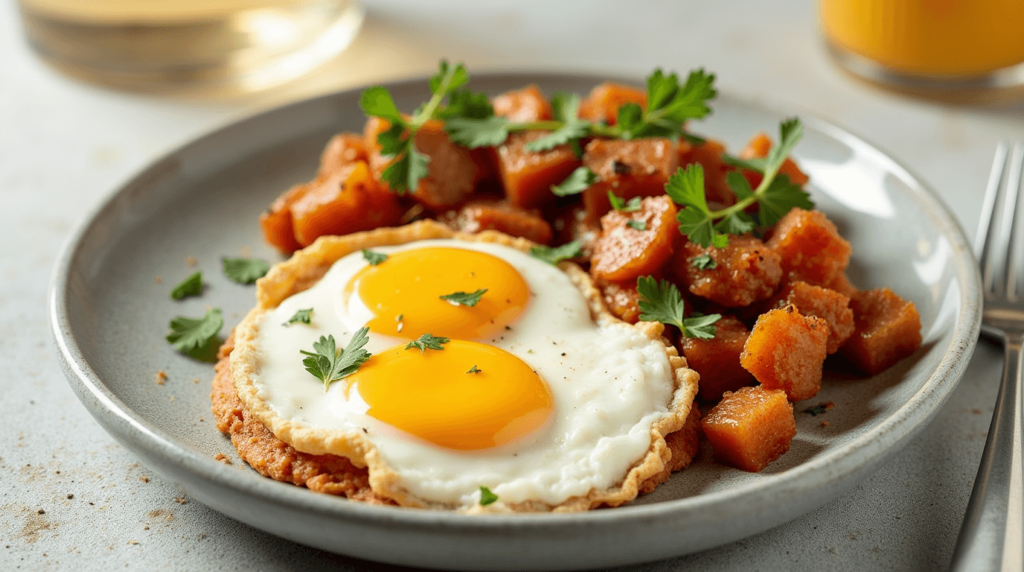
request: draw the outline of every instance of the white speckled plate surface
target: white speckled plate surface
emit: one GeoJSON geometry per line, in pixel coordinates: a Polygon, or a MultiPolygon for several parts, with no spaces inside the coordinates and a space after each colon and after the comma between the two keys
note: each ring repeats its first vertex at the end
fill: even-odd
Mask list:
{"type": "MultiPolygon", "coordinates": [[[[760,474],[750,474],[714,464],[706,443],[694,465],[631,506],[582,514],[479,517],[398,508],[366,506],[265,479],[239,461],[229,440],[215,429],[209,406],[210,366],[184,358],[163,340],[169,320],[176,315],[200,316],[207,307],[222,307],[228,329],[254,304],[254,288],[233,284],[220,273],[220,257],[246,254],[277,262],[281,257],[262,241],[256,217],[282,190],[313,175],[322,146],[335,131],[362,129],[364,118],[356,105],[359,91],[347,91],[272,110],[214,132],[155,162],[96,209],[71,236],[56,266],[50,294],[50,316],[58,351],[71,386],[95,418],[149,467],[206,505],[251,525],[301,543],[362,558],[426,567],[473,569],[571,569],[639,562],[682,554],[733,541],[795,518],[846,491],[923,430],[952,392],[966,366],[979,332],[981,301],[978,275],[964,235],[934,193],[892,159],[858,138],[821,120],[803,117],[806,135],[793,154],[811,177],[813,198],[855,248],[849,276],[859,288],[887,285],[916,304],[923,321],[924,345],[916,354],[874,378],[832,375],[817,398],[797,404],[797,411],[825,401],[836,404],[824,417],[797,413],[798,432],[790,452],[760,474]],[[207,284],[201,297],[175,302],[168,297],[171,287],[196,269],[203,270],[207,284]],[[157,371],[167,372],[165,384],[155,382],[157,371]],[[213,459],[222,452],[232,464],[213,459]]],[[[741,99],[720,95],[712,117],[692,127],[738,150],[756,131],[775,133],[784,114],[741,99]]],[[[549,93],[558,89],[584,93],[604,78],[545,74],[476,75],[473,87],[493,94],[533,82],[549,93]]],[[[427,96],[424,80],[389,85],[401,109],[411,109],[427,96]]]]}

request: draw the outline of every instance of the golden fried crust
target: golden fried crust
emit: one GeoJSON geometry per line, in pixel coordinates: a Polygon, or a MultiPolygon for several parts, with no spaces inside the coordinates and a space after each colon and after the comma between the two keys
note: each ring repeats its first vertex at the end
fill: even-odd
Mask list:
{"type": "MultiPolygon", "coordinates": [[[[455,232],[434,221],[422,221],[402,227],[381,229],[343,236],[326,236],[274,268],[257,283],[257,305],[236,329],[234,335],[235,348],[230,354],[230,371],[243,416],[264,427],[276,439],[313,459],[340,457],[360,471],[374,494],[403,506],[450,509],[454,507],[417,498],[402,486],[398,475],[388,467],[373,444],[359,432],[340,432],[310,427],[278,416],[260,397],[254,382],[259,369],[255,342],[263,315],[292,295],[309,288],[318,281],[337,260],[360,249],[403,244],[423,239],[445,238],[496,243],[526,251],[533,243],[491,231],[470,235],[455,232]]],[[[668,415],[651,425],[651,449],[627,473],[618,485],[606,490],[592,490],[587,496],[571,498],[554,507],[536,501],[513,504],[499,503],[485,507],[473,507],[470,512],[518,511],[581,511],[603,506],[617,506],[634,499],[640,492],[651,490],[667,476],[683,457],[692,457],[689,433],[667,443],[665,436],[683,429],[689,419],[699,377],[678,354],[674,346],[662,338],[664,327],[661,323],[643,322],[633,327],[651,339],[663,341],[667,358],[675,374],[675,388],[668,415]]],[[[560,266],[588,300],[593,320],[598,324],[622,323],[607,310],[600,293],[591,282],[588,274],[574,264],[562,262],[560,266]]]]}

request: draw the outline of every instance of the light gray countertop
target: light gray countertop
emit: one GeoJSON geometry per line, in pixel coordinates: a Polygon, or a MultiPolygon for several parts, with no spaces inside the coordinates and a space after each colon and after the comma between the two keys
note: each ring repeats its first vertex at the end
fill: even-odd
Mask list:
{"type": "MultiPolygon", "coordinates": [[[[855,83],[831,65],[819,44],[814,1],[672,2],[576,1],[554,4],[537,0],[413,2],[367,0],[369,18],[350,50],[308,78],[268,93],[243,99],[211,101],[159,98],[114,92],[77,83],[48,68],[26,47],[12,2],[0,8],[0,280],[0,570],[86,569],[375,569],[384,567],[307,548],[237,523],[183,496],[174,486],[152,475],[103,431],[78,402],[61,373],[50,342],[45,296],[53,262],[64,238],[84,214],[126,178],[165,151],[230,120],[285,101],[376,81],[428,74],[441,56],[466,62],[471,70],[573,70],[640,76],[657,66],[684,71],[699,65],[716,72],[720,89],[828,119],[866,138],[894,156],[936,189],[972,235],[992,154],[998,140],[1024,138],[1024,105],[986,109],[945,106],[902,98],[855,83]]],[[[628,568],[632,570],[935,570],[947,567],[986,437],[1001,368],[1001,349],[982,341],[961,384],[934,422],[909,446],[852,491],[801,518],[757,536],[691,556],[628,568]]]]}

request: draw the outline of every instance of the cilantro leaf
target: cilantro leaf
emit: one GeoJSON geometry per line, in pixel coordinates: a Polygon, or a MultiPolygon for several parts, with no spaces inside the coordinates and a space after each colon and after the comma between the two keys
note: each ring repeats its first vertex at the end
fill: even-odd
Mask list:
{"type": "Polygon", "coordinates": [[[752,231],[756,225],[751,217],[744,212],[740,211],[725,216],[714,226],[715,230],[723,235],[731,234],[734,235],[740,235],[748,233],[752,231]]]}
{"type": "Polygon", "coordinates": [[[293,316],[288,319],[289,320],[282,325],[288,326],[294,323],[311,324],[311,315],[313,311],[313,307],[307,309],[298,309],[293,316]]]}
{"type": "Polygon", "coordinates": [[[197,271],[175,286],[170,293],[170,297],[175,300],[180,300],[190,296],[197,296],[201,294],[203,284],[201,271],[197,271]]]}
{"type": "Polygon", "coordinates": [[[598,181],[598,176],[587,167],[582,166],[575,169],[563,182],[558,185],[551,185],[551,192],[557,196],[567,196],[581,193],[598,181]]]}
{"type": "Polygon", "coordinates": [[[641,197],[634,197],[628,200],[630,201],[624,203],[622,199],[616,195],[612,191],[608,191],[608,199],[613,209],[620,212],[635,212],[640,210],[641,206],[641,197]]]}
{"type": "Polygon", "coordinates": [[[560,145],[567,144],[589,134],[590,130],[590,122],[574,120],[565,123],[559,128],[545,136],[530,142],[524,146],[527,151],[534,152],[544,151],[552,149],[560,145]]]}
{"type": "Polygon", "coordinates": [[[388,255],[382,253],[378,253],[367,249],[362,249],[361,251],[364,259],[371,265],[375,266],[380,264],[385,261],[388,257],[388,255]]]}
{"type": "Polygon", "coordinates": [[[738,200],[745,200],[753,195],[753,191],[747,178],[738,172],[733,171],[726,174],[726,181],[729,187],[734,193],[738,200]]]}
{"type": "Polygon", "coordinates": [[[479,502],[480,506],[487,506],[497,501],[500,498],[495,494],[487,487],[483,486],[479,487],[480,493],[480,498],[479,502]]]}
{"type": "Polygon", "coordinates": [[[469,80],[469,74],[465,67],[462,63],[458,63],[452,66],[445,60],[440,60],[438,72],[429,79],[429,87],[431,92],[436,93],[440,92],[447,96],[447,92],[457,89],[467,84],[469,80]]]}
{"type": "Polygon", "coordinates": [[[409,144],[406,150],[400,157],[385,168],[381,175],[382,180],[387,183],[391,190],[400,195],[415,191],[418,187],[419,180],[428,176],[429,172],[428,164],[430,160],[428,156],[424,155],[415,149],[413,145],[409,144]]]}
{"type": "Polygon", "coordinates": [[[562,92],[555,92],[550,99],[550,103],[552,108],[552,115],[555,120],[565,122],[573,121],[578,119],[578,112],[580,104],[580,98],[577,94],[562,92]]]}
{"type": "Polygon", "coordinates": [[[617,111],[617,125],[623,132],[622,137],[625,139],[631,139],[637,136],[636,132],[642,131],[643,125],[643,110],[638,103],[631,102],[621,105],[617,111]]]}
{"type": "Polygon", "coordinates": [[[252,284],[258,279],[266,275],[270,268],[269,263],[259,259],[237,258],[222,258],[222,264],[223,272],[229,279],[237,283],[244,284],[252,284]]]}
{"type": "Polygon", "coordinates": [[[487,94],[480,92],[474,92],[468,89],[459,89],[449,92],[447,105],[436,113],[436,117],[443,119],[459,118],[478,119],[485,119],[494,116],[494,111],[487,94]]]}
{"type": "Polygon", "coordinates": [[[759,219],[762,226],[772,226],[794,207],[810,210],[814,208],[814,204],[809,198],[809,194],[799,186],[791,183],[787,175],[779,175],[763,192],[760,201],[759,219]]]}
{"type": "Polygon", "coordinates": [[[578,241],[573,241],[557,247],[550,247],[541,245],[530,247],[529,255],[533,257],[555,265],[562,261],[576,258],[582,255],[582,244],[578,241]]]}
{"type": "Polygon", "coordinates": [[[377,140],[381,147],[381,154],[388,157],[393,157],[406,151],[408,144],[406,128],[402,123],[393,123],[388,129],[378,134],[377,140]]]}
{"type": "Polygon", "coordinates": [[[202,349],[216,339],[224,323],[221,310],[215,308],[207,311],[203,317],[198,319],[183,317],[176,317],[170,321],[170,333],[165,337],[177,350],[187,354],[202,349]]]}
{"type": "Polygon", "coordinates": [[[452,304],[471,307],[475,306],[480,300],[483,294],[489,290],[485,288],[483,289],[479,289],[471,293],[468,293],[460,291],[445,295],[441,295],[440,299],[447,301],[452,304]]]}
{"type": "Polygon", "coordinates": [[[482,372],[483,371],[476,366],[478,365],[474,365],[465,373],[469,374],[470,373],[477,374],[482,372]]]}
{"type": "Polygon", "coordinates": [[[332,334],[326,337],[320,336],[319,341],[312,343],[315,353],[299,350],[305,357],[302,362],[307,371],[323,383],[325,393],[333,381],[340,380],[354,373],[364,362],[370,358],[371,354],[363,348],[368,341],[368,327],[364,327],[356,332],[346,348],[339,352],[336,347],[336,342],[332,334]]]}
{"type": "Polygon", "coordinates": [[[359,106],[367,116],[379,117],[390,122],[395,126],[404,126],[405,121],[387,88],[380,86],[375,86],[364,90],[360,96],[359,106]]]}
{"type": "Polygon", "coordinates": [[[709,254],[705,253],[693,258],[691,262],[692,266],[700,270],[711,270],[717,267],[717,263],[709,254]]]}
{"type": "Polygon", "coordinates": [[[510,123],[506,118],[493,116],[482,119],[478,118],[458,117],[450,119],[446,122],[445,128],[452,141],[459,145],[470,148],[501,145],[509,135],[508,127],[510,123]]]}
{"type": "Polygon", "coordinates": [[[444,350],[443,344],[450,342],[450,339],[446,337],[436,337],[429,333],[426,333],[421,335],[418,339],[410,342],[405,346],[406,350],[414,348],[417,348],[421,350],[421,354],[425,352],[426,349],[437,350],[444,350]]]}
{"type": "Polygon", "coordinates": [[[647,227],[646,222],[642,220],[637,220],[633,219],[635,220],[630,220],[626,222],[626,226],[632,229],[639,231],[645,231],[647,227]]]}
{"type": "Polygon", "coordinates": [[[722,318],[718,313],[705,316],[684,317],[684,302],[680,293],[676,286],[666,280],[656,281],[652,276],[638,277],[637,290],[640,296],[638,304],[641,311],[640,320],[645,321],[655,321],[674,326],[680,329],[681,334],[686,337],[705,339],[710,339],[714,337],[715,331],[714,323],[722,318]]]}
{"type": "Polygon", "coordinates": [[[681,84],[676,73],[666,74],[657,68],[647,79],[647,102],[645,110],[635,103],[624,104],[618,111],[618,124],[624,132],[623,137],[627,139],[656,136],[667,137],[682,136],[685,122],[692,118],[702,118],[710,112],[707,102],[718,95],[713,86],[714,76],[699,69],[690,72],[685,83],[681,84]]]}

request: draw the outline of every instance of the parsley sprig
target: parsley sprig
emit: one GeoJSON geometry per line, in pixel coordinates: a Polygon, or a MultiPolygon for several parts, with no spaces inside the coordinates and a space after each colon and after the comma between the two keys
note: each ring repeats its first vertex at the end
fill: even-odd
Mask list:
{"type": "Polygon", "coordinates": [[[323,383],[325,393],[334,381],[340,380],[354,373],[364,362],[370,358],[371,354],[363,348],[368,341],[368,327],[363,327],[355,333],[348,346],[339,352],[333,335],[319,337],[319,341],[312,343],[315,353],[299,350],[305,357],[302,362],[307,371],[323,383]]]}
{"type": "Polygon", "coordinates": [[[699,164],[693,164],[676,172],[665,186],[666,192],[677,204],[682,206],[677,215],[680,231],[692,241],[704,247],[713,246],[720,249],[728,244],[728,234],[739,235],[752,231],[756,226],[770,227],[794,207],[809,209],[814,207],[807,192],[791,182],[788,176],[777,173],[780,167],[802,135],[802,126],[798,119],[793,118],[782,122],[780,126],[780,143],[772,148],[762,161],[745,162],[743,166],[762,171],[763,177],[756,190],[751,188],[747,180],[740,172],[729,172],[726,182],[739,200],[731,206],[717,211],[710,210],[705,198],[703,167],[699,164]],[[758,203],[757,219],[746,213],[745,209],[758,203]]]}
{"type": "Polygon", "coordinates": [[[676,286],[666,280],[657,281],[651,275],[638,278],[637,290],[641,297],[637,304],[641,310],[640,321],[655,321],[670,325],[676,326],[686,338],[713,339],[717,330],[713,324],[722,318],[720,314],[714,314],[684,318],[684,302],[680,293],[676,286]]]}

